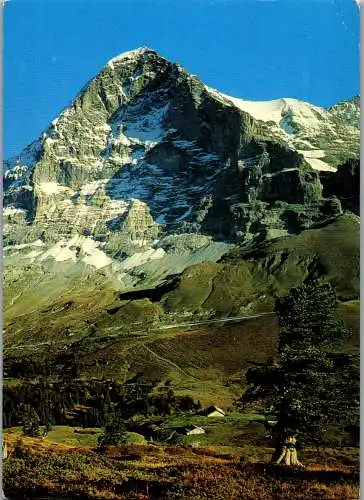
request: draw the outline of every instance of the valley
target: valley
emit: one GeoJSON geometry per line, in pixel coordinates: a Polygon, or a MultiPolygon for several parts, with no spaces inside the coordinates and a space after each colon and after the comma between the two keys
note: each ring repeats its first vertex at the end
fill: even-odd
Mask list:
{"type": "Polygon", "coordinates": [[[335,297],[333,318],[346,334],[325,346],[328,371],[334,360],[353,370],[355,381],[359,347],[359,236],[359,100],[357,96],[325,109],[293,98],[259,102],[231,97],[209,87],[176,63],[171,62],[145,46],[111,59],[39,136],[18,155],[4,162],[4,306],[3,365],[4,437],[10,451],[5,461],[5,493],[11,498],[98,498],[247,498],[294,498],[353,499],[357,493],[357,420],[326,427],[318,440],[303,442],[300,452],[307,468],[290,470],[268,463],[276,444],[267,424],[273,408],[268,398],[243,405],[242,396],[251,386],[248,375],[255,369],[268,370],[282,363],[282,321],[276,306],[295,290],[316,283],[327,283],[335,297]],[[214,405],[226,413],[224,420],[211,420],[198,412],[214,405]],[[105,446],[98,441],[110,425],[112,438],[105,446]],[[188,436],[181,429],[187,427],[204,433],[188,436]],[[63,483],[56,468],[61,464],[67,481],[63,483]]]}

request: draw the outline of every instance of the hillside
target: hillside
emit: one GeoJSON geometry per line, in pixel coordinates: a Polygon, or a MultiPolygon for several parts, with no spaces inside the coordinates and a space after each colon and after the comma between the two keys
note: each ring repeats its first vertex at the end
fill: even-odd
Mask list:
{"type": "Polygon", "coordinates": [[[6,299],[12,306],[23,299],[27,305],[27,287],[40,286],[40,299],[47,303],[48,297],[78,281],[77,288],[86,280],[93,288],[100,281],[111,282],[115,289],[129,290],[135,287],[153,287],[190,266],[206,261],[215,262],[236,244],[251,246],[328,222],[342,214],[341,196],[331,197],[337,193],[324,194],[320,178],[322,172],[335,173],[337,168],[347,160],[357,161],[359,151],[358,100],[347,101],[327,110],[292,99],[261,103],[231,98],[209,88],[179,65],[168,61],[151,49],[142,48],[121,55],[111,60],[81,91],[40,136],[17,156],[4,162],[4,228],[6,299]]]}
{"type": "MultiPolygon", "coordinates": [[[[181,498],[210,499],[212,494],[218,500],[245,498],[250,500],[293,499],[321,498],[325,500],[350,500],[358,496],[358,475],[355,456],[350,454],[351,450],[347,449],[344,457],[331,450],[331,459],[326,456],[315,456],[312,450],[307,450],[305,458],[308,464],[306,469],[290,471],[256,462],[259,455],[240,460],[239,455],[218,453],[213,449],[147,445],[110,447],[109,449],[83,448],[41,442],[37,439],[15,437],[7,433],[6,438],[11,450],[18,446],[17,451],[4,463],[4,492],[11,498],[59,498],[77,497],[87,499],[107,498],[118,499],[140,499],[181,498]]],[[[255,448],[252,453],[270,453],[268,448],[255,448]]]]}
{"type": "Polygon", "coordinates": [[[63,266],[64,274],[59,286],[55,288],[55,270],[50,270],[49,276],[42,276],[40,270],[31,268],[22,273],[14,283],[12,277],[14,266],[10,264],[20,257],[18,252],[8,260],[12,275],[7,276],[7,262],[5,261],[5,288],[8,278],[13,291],[19,290],[18,301],[6,296],[5,328],[6,332],[5,345],[47,342],[58,342],[88,336],[143,332],[143,327],[152,330],[169,324],[191,322],[198,318],[205,319],[272,311],[274,295],[285,295],[291,287],[297,286],[310,275],[326,275],[333,283],[341,300],[351,300],[359,298],[359,229],[358,218],[347,213],[331,223],[320,228],[307,230],[292,236],[275,240],[252,249],[238,248],[228,253],[218,262],[206,262],[187,268],[181,275],[170,280],[169,284],[152,293],[150,289],[142,289],[128,293],[120,292],[113,282],[100,275],[92,279],[74,276],[67,265],[63,266]],[[38,279],[37,295],[33,293],[32,282],[37,272],[38,279]]]}
{"type": "MultiPolygon", "coordinates": [[[[55,424],[104,426],[110,408],[127,412],[127,417],[156,415],[173,401],[175,405],[216,405],[231,410],[246,387],[246,370],[277,359],[278,322],[274,310],[275,300],[312,277],[325,277],[333,284],[339,301],[338,314],[351,331],[343,344],[333,343],[330,349],[355,357],[358,351],[359,313],[359,101],[355,98],[326,109],[288,97],[268,102],[254,102],[225,95],[209,87],[178,64],[170,62],[151,49],[142,48],[120,55],[108,62],[37,139],[15,157],[4,161],[4,375],[6,428],[19,425],[18,404],[37,398],[43,424],[51,412],[55,424]],[[45,394],[55,401],[48,412],[45,394]]],[[[237,492],[245,491],[239,482],[237,492]]]]}

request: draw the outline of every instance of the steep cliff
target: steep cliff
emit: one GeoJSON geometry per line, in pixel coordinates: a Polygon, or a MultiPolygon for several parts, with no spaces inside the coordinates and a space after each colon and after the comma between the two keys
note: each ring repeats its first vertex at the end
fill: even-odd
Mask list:
{"type": "Polygon", "coordinates": [[[247,247],[282,236],[298,233],[333,220],[343,213],[340,201],[330,189],[323,193],[320,172],[336,172],[337,166],[350,159],[355,161],[359,152],[358,99],[346,101],[326,110],[291,98],[267,102],[252,102],[227,96],[205,85],[177,64],[169,62],[149,48],[140,48],[114,58],[90,81],[40,136],[17,156],[4,162],[4,232],[6,295],[12,306],[21,301],[37,282],[40,296],[48,300],[49,287],[52,282],[56,294],[59,287],[71,285],[76,277],[86,279],[94,273],[120,290],[157,285],[170,275],[179,274],[189,266],[205,261],[214,262],[237,244],[247,247]]]}

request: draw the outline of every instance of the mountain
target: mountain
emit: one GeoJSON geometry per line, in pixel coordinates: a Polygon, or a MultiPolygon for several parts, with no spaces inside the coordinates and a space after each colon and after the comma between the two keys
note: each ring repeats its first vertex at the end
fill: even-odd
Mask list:
{"type": "Polygon", "coordinates": [[[343,300],[357,299],[358,220],[356,180],[359,174],[359,99],[354,98],[326,109],[290,98],[264,102],[254,102],[227,96],[211,88],[177,64],[170,62],[151,49],[140,48],[113,58],[80,92],[39,137],[18,155],[4,162],[4,216],[5,342],[13,347],[27,342],[32,345],[67,339],[69,335],[79,338],[96,333],[126,332],[159,322],[167,323],[175,318],[227,316],[252,311],[271,311],[273,294],[285,291],[312,273],[325,273],[331,276],[343,300]],[[334,271],[335,263],[340,261],[339,271],[334,271]],[[332,246],[325,247],[329,237],[332,246]]]}
{"type": "MultiPolygon", "coordinates": [[[[37,139],[4,165],[4,384],[24,395],[40,376],[62,385],[69,379],[77,390],[68,405],[78,412],[77,384],[115,381],[129,384],[169,382],[176,394],[227,408],[241,395],[247,370],[277,356],[278,322],[273,312],[275,297],[284,295],[310,277],[324,275],[333,283],[340,301],[339,314],[354,333],[338,349],[350,354],[358,352],[359,312],[359,101],[356,97],[326,109],[290,98],[264,102],[253,102],[224,95],[150,49],[142,48],[115,57],[93,78],[37,139]]],[[[12,392],[11,408],[17,403],[12,392]]]]}

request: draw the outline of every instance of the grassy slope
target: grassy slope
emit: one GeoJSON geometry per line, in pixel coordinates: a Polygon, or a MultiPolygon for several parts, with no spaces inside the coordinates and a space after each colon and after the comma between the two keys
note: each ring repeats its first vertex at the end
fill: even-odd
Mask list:
{"type": "MultiPolygon", "coordinates": [[[[57,425],[52,427],[47,436],[47,437],[41,441],[47,444],[61,444],[74,447],[96,447],[98,444],[98,438],[103,433],[103,429],[99,428],[81,428],[66,426],[61,426],[57,425]]],[[[127,444],[145,444],[146,442],[142,435],[132,432],[127,432],[127,444]]],[[[11,439],[18,437],[24,439],[23,432],[21,427],[14,427],[4,430],[5,436],[11,439]]],[[[40,427],[41,433],[44,428],[40,427]]]]}
{"type": "Polygon", "coordinates": [[[291,287],[298,286],[308,276],[315,272],[326,275],[333,283],[341,300],[349,300],[358,298],[359,290],[359,256],[360,238],[358,218],[349,214],[345,214],[334,222],[321,228],[307,230],[297,235],[278,239],[252,251],[238,248],[225,255],[218,264],[199,264],[184,271],[178,287],[164,298],[163,303],[167,311],[172,312],[184,310],[193,313],[211,313],[220,316],[227,316],[252,311],[271,310],[273,306],[273,295],[286,295],[291,287]]]}
{"type": "Polygon", "coordinates": [[[303,232],[294,238],[285,238],[278,240],[272,247],[272,253],[276,250],[284,251],[293,257],[302,258],[314,255],[318,258],[320,263],[323,267],[322,271],[334,285],[341,300],[348,300],[358,297],[359,289],[360,227],[358,218],[350,214],[346,214],[333,223],[319,229],[309,230],[303,232]]]}
{"type": "Polygon", "coordinates": [[[32,285],[35,279],[34,274],[30,270],[24,273],[24,278],[19,294],[15,296],[14,305],[10,299],[14,292],[12,288],[5,286],[4,292],[10,305],[5,305],[4,316],[4,326],[6,330],[5,341],[11,343],[38,342],[67,339],[67,331],[78,337],[89,333],[91,324],[95,323],[115,301],[115,288],[102,277],[95,274],[92,278],[86,279],[75,277],[59,281],[59,276],[45,276],[43,281],[40,277],[33,286],[26,286],[27,281],[32,285]],[[57,294],[50,293],[50,285],[57,294]]]}
{"type": "MultiPolygon", "coordinates": [[[[70,347],[68,352],[74,353],[81,378],[113,378],[120,381],[125,381],[135,376],[150,379],[171,380],[175,393],[189,395],[205,404],[216,404],[225,408],[231,407],[234,400],[240,396],[243,390],[245,373],[248,368],[277,356],[278,323],[275,314],[237,322],[197,326],[189,329],[178,328],[170,330],[151,332],[144,336],[139,337],[103,339],[91,338],[70,347]]],[[[341,348],[347,352],[357,352],[359,337],[359,313],[357,300],[340,304],[339,313],[346,321],[347,325],[353,329],[353,333],[341,348]]],[[[51,357],[57,360],[56,345],[21,352],[30,354],[32,359],[51,357]]],[[[14,351],[19,355],[20,351],[14,351]]],[[[62,364],[60,368],[62,375],[62,364]]]]}
{"type": "Polygon", "coordinates": [[[346,352],[350,354],[358,354],[360,350],[360,304],[359,300],[355,300],[351,301],[345,302],[339,304],[338,311],[339,315],[343,320],[352,333],[348,338],[344,340],[341,348],[346,352]]]}
{"type": "MultiPolygon", "coordinates": [[[[278,325],[274,315],[240,322],[163,330],[156,329],[165,323],[193,321],[204,315],[226,316],[263,310],[272,310],[274,294],[285,294],[291,286],[297,285],[314,269],[324,271],[335,284],[342,298],[356,299],[358,282],[359,225],[355,217],[346,215],[329,225],[318,229],[305,231],[299,235],[279,239],[254,252],[238,249],[225,256],[220,263],[203,263],[185,270],[178,287],[164,296],[160,304],[147,299],[120,301],[114,287],[101,276],[86,280],[73,279],[68,295],[66,288],[56,300],[45,306],[42,300],[20,314],[22,302],[16,303],[8,309],[6,321],[5,352],[19,357],[28,354],[34,359],[56,358],[60,346],[68,345],[68,352],[74,353],[81,377],[114,378],[122,382],[134,376],[158,379],[170,379],[177,393],[191,395],[202,402],[228,406],[241,394],[245,370],[256,363],[261,363],[276,355],[278,325]],[[51,345],[12,349],[7,347],[14,343],[39,343],[47,340],[51,345]],[[83,343],[74,342],[81,337],[86,337],[83,343]],[[167,314],[160,320],[163,306],[167,314]],[[107,337],[116,334],[121,335],[113,338],[107,337]]],[[[359,309],[357,301],[353,300],[340,305],[339,312],[355,333],[342,347],[348,352],[356,352],[358,345],[358,327],[359,309]]]]}
{"type": "Polygon", "coordinates": [[[181,372],[174,370],[173,382],[177,392],[184,393],[197,397],[206,404],[213,403],[225,406],[231,404],[231,398],[239,396],[241,391],[241,384],[244,380],[244,373],[248,367],[263,362],[276,355],[277,335],[278,330],[275,316],[267,316],[238,323],[198,328],[189,332],[171,336],[164,339],[159,339],[148,345],[157,355],[167,358],[180,367],[194,378],[181,377],[181,372]]]}
{"type": "MultiPolygon", "coordinates": [[[[81,447],[90,447],[97,446],[98,436],[102,433],[102,429],[98,428],[80,428],[65,426],[59,426],[57,425],[52,428],[43,442],[49,444],[63,444],[68,446],[81,447]]],[[[16,437],[23,437],[22,427],[14,427],[4,430],[5,437],[12,439],[16,437]]],[[[44,429],[41,426],[41,431],[44,429]]]]}
{"type": "MultiPolygon", "coordinates": [[[[226,414],[226,416],[214,418],[200,415],[176,415],[169,418],[167,426],[170,430],[178,430],[188,424],[194,424],[201,427],[205,430],[205,434],[185,436],[180,435],[178,442],[182,444],[198,444],[202,446],[212,446],[221,452],[227,452],[242,453],[245,455],[250,455],[255,453],[258,446],[262,446],[267,448],[273,444],[265,439],[266,431],[262,422],[265,416],[255,413],[242,413],[234,411],[226,414]]],[[[266,450],[267,455],[265,459],[269,460],[268,450],[266,450]]]]}
{"type": "Polygon", "coordinates": [[[100,273],[90,276],[78,277],[73,275],[72,265],[66,268],[64,276],[33,276],[31,270],[25,271],[15,284],[5,285],[5,325],[6,331],[5,342],[44,341],[54,338],[66,338],[66,330],[77,337],[96,330],[102,334],[120,330],[129,331],[138,330],[160,320],[167,323],[173,315],[179,316],[200,314],[207,315],[227,316],[255,311],[272,309],[274,294],[284,295],[293,286],[299,285],[308,275],[316,270],[327,275],[336,287],[341,300],[357,299],[359,288],[359,226],[357,217],[347,214],[325,227],[305,231],[298,235],[278,239],[254,251],[236,249],[225,256],[220,263],[203,263],[190,267],[183,272],[178,287],[164,296],[159,304],[143,299],[131,302],[118,300],[117,288],[100,273]],[[117,307],[121,308],[114,315],[109,312],[117,307]],[[36,277],[37,283],[30,287],[36,277]]]}
{"type": "MultiPolygon", "coordinates": [[[[113,378],[120,381],[125,381],[136,376],[146,379],[171,379],[175,393],[190,395],[206,404],[217,404],[224,407],[231,406],[233,399],[241,395],[245,371],[250,366],[265,362],[268,358],[276,356],[276,349],[278,329],[276,317],[273,315],[239,322],[195,327],[188,331],[181,329],[152,332],[145,337],[105,339],[101,342],[97,339],[91,339],[69,348],[69,352],[73,352],[79,369],[79,378],[113,378]]],[[[48,346],[41,351],[32,350],[31,358],[51,355],[51,350],[48,346]]]]}
{"type": "MultiPolygon", "coordinates": [[[[259,500],[286,499],[304,500],[318,498],[325,500],[350,500],[358,497],[358,480],[356,450],[325,450],[325,455],[309,449],[303,451],[300,456],[306,466],[304,470],[289,470],[268,465],[263,457],[272,450],[262,447],[252,449],[250,457],[233,455],[222,456],[212,449],[164,446],[122,446],[103,449],[77,448],[67,445],[55,445],[32,438],[21,438],[20,444],[23,448],[22,458],[16,458],[14,454],[4,461],[3,480],[5,494],[13,498],[59,498],[110,499],[137,499],[142,500],[168,498],[214,499],[218,500],[235,499],[259,500]]],[[[11,454],[19,438],[8,435],[7,440],[11,454]]]]}
{"type": "MultiPolygon", "coordinates": [[[[144,378],[153,378],[170,379],[176,393],[189,395],[205,404],[215,404],[225,407],[230,407],[235,399],[241,395],[246,370],[277,356],[278,323],[275,315],[271,315],[239,322],[194,327],[189,330],[177,329],[166,333],[156,332],[145,337],[126,340],[116,340],[104,343],[102,349],[98,343],[86,353],[82,349],[77,357],[84,366],[81,376],[90,377],[129,378],[138,374],[144,378]],[[108,361],[108,366],[104,365],[103,361],[108,361]],[[95,362],[99,359],[99,367],[95,362]]],[[[357,352],[359,337],[359,326],[358,303],[349,302],[340,304],[339,312],[353,332],[341,348],[346,352],[357,352]]]]}
{"type": "MultiPolygon", "coordinates": [[[[199,443],[204,446],[212,446],[222,452],[231,452],[248,454],[254,452],[254,448],[261,445],[262,438],[266,433],[265,429],[261,422],[265,417],[256,413],[242,413],[234,411],[229,413],[223,418],[212,418],[200,415],[180,414],[175,414],[169,417],[165,427],[171,431],[179,429],[189,424],[201,425],[207,434],[201,435],[184,436],[179,433],[179,444],[194,444],[199,443]]],[[[96,447],[98,443],[98,438],[103,431],[99,428],[81,428],[65,426],[54,426],[42,442],[48,444],[61,444],[74,447],[96,447]]],[[[25,439],[21,427],[6,428],[4,432],[6,438],[12,439],[19,438],[25,439]]],[[[147,444],[141,435],[134,432],[128,432],[128,444],[147,444]]],[[[272,444],[265,441],[264,446],[269,448],[272,444]]]]}

